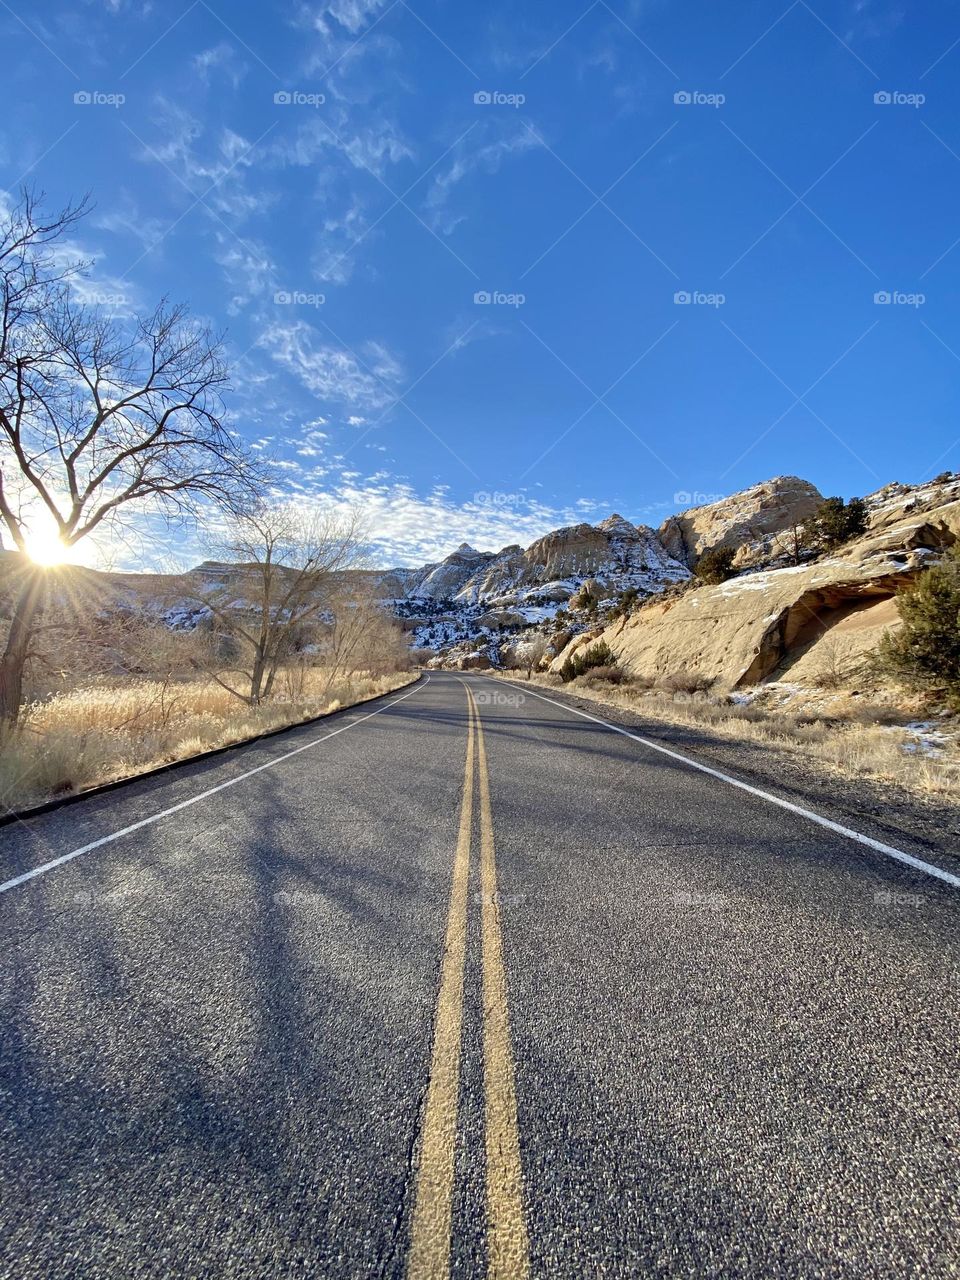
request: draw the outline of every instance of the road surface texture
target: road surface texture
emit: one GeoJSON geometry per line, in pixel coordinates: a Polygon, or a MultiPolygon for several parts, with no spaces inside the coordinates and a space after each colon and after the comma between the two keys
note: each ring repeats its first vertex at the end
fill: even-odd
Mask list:
{"type": "Polygon", "coordinates": [[[960,883],[940,864],[908,863],[540,695],[474,676],[435,673],[399,694],[0,830],[0,925],[3,941],[0,1083],[0,1274],[4,1277],[496,1277],[942,1277],[958,1275],[958,938],[960,883]]]}

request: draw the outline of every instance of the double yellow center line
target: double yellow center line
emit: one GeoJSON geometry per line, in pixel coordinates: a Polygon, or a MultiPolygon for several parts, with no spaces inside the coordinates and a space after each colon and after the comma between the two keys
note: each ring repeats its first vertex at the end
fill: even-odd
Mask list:
{"type": "Polygon", "coordinates": [[[474,804],[474,772],[478,777],[480,820],[481,942],[483,999],[483,1063],[486,1149],[487,1275],[493,1280],[524,1280],[529,1274],[529,1244],[524,1213],[515,1085],[496,876],[496,869],[487,762],[481,721],[472,693],[467,689],[469,723],[463,792],[439,993],[435,1018],[430,1077],[424,1114],[408,1267],[408,1280],[445,1280],[449,1275],[463,1016],[469,882],[474,804]]]}

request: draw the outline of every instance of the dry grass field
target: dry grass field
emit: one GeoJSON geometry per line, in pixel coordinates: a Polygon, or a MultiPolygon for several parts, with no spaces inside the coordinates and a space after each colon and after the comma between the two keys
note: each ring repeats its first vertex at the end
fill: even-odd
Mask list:
{"type": "Polygon", "coordinates": [[[130,777],[160,765],[248,739],[265,732],[324,715],[410,683],[416,676],[408,672],[352,673],[329,680],[326,672],[321,668],[298,674],[295,688],[281,688],[271,701],[250,707],[209,678],[162,681],[129,678],[97,681],[27,706],[18,730],[0,745],[0,806],[14,810],[121,778],[130,777]]]}

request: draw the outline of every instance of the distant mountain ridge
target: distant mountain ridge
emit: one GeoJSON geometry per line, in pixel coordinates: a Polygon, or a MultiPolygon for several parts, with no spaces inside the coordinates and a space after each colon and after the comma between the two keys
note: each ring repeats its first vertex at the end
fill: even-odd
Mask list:
{"type": "MultiPolygon", "coordinates": [[[[697,670],[707,661],[699,646],[713,642],[718,669],[736,666],[731,655],[744,650],[735,678],[748,679],[755,657],[778,649],[773,618],[789,607],[801,618],[822,608],[810,595],[793,603],[793,586],[810,580],[810,591],[836,596],[833,578],[839,575],[850,598],[872,592],[882,600],[954,535],[960,477],[949,475],[921,485],[891,484],[866,497],[872,534],[843,550],[843,565],[813,564],[802,571],[787,554],[792,534],[823,500],[815,486],[795,476],[775,477],[724,498],[671,516],[656,530],[613,513],[598,524],[581,523],[554,529],[525,548],[515,543],[496,551],[481,551],[464,541],[442,560],[416,567],[344,571],[352,579],[372,587],[406,628],[413,648],[432,651],[441,665],[498,665],[509,646],[522,645],[536,629],[577,638],[595,633],[598,621],[620,615],[622,599],[632,614],[638,604],[664,596],[662,616],[643,611],[644,626],[630,630],[637,654],[641,636],[658,647],[650,661],[658,670],[680,661],[697,670]],[[694,583],[678,602],[676,589],[690,582],[699,557],[716,546],[732,547],[737,578],[721,588],[704,588],[694,583]],[[719,614],[739,619],[724,639],[719,614]],[[755,601],[756,618],[739,609],[738,599],[755,601]],[[867,559],[853,568],[861,548],[867,559]]],[[[248,594],[248,570],[243,565],[206,561],[184,574],[111,573],[89,570],[70,571],[98,580],[106,607],[149,611],[172,627],[194,627],[206,614],[197,597],[213,582],[235,589],[239,608],[248,594]]],[[[3,552],[0,561],[4,575],[19,559],[19,553],[3,552]]]]}

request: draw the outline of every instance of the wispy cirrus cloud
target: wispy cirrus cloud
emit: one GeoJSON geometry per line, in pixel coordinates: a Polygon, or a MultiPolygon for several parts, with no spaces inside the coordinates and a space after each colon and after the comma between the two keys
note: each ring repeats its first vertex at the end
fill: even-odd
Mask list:
{"type": "Polygon", "coordinates": [[[235,315],[253,301],[266,300],[275,295],[280,287],[278,266],[265,244],[246,236],[242,239],[229,234],[226,230],[218,229],[216,233],[216,249],[214,255],[232,292],[228,305],[228,313],[235,315]]]}
{"type": "Polygon", "coordinates": [[[259,342],[279,366],[296,377],[303,387],[322,402],[336,404],[359,410],[382,411],[395,402],[403,370],[398,360],[381,343],[369,341],[360,346],[358,355],[341,347],[331,346],[307,321],[297,320],[290,322],[274,322],[267,326],[259,342]]]}
{"type": "Polygon", "coordinates": [[[265,212],[275,204],[279,195],[263,178],[255,188],[249,182],[264,157],[260,139],[247,137],[228,127],[209,129],[195,115],[161,95],[156,99],[157,119],[161,134],[160,138],[144,139],[140,151],[140,160],[161,166],[177,179],[182,191],[175,194],[185,202],[202,197],[203,205],[216,213],[242,219],[265,212]]]}
{"type": "Polygon", "coordinates": [[[327,0],[319,5],[304,5],[301,9],[301,20],[308,22],[318,31],[327,33],[334,29],[333,23],[355,36],[361,31],[386,8],[388,0],[327,0]]]}
{"type": "Polygon", "coordinates": [[[105,211],[95,210],[91,222],[95,229],[105,231],[113,235],[130,237],[139,243],[143,249],[162,248],[164,235],[169,225],[159,218],[148,214],[130,197],[126,195],[105,211]]]}
{"type": "Polygon", "coordinates": [[[522,127],[507,136],[479,146],[472,146],[467,139],[457,147],[452,161],[437,173],[428,190],[425,202],[433,228],[447,235],[467,217],[448,207],[455,189],[473,173],[496,174],[506,159],[542,147],[541,140],[531,131],[522,127]]]}
{"type": "Polygon", "coordinates": [[[229,81],[233,88],[237,88],[248,72],[248,64],[239,57],[236,48],[226,41],[222,41],[193,56],[191,62],[203,83],[208,84],[217,76],[221,75],[229,81]]]}
{"type": "Polygon", "coordinates": [[[271,145],[269,153],[270,163],[279,167],[290,166],[313,167],[324,155],[332,156],[339,152],[348,159],[353,169],[365,170],[374,177],[382,178],[392,166],[415,158],[416,153],[395,122],[375,112],[367,113],[367,117],[360,123],[343,108],[336,106],[322,117],[311,117],[301,123],[296,130],[271,145]]]}

